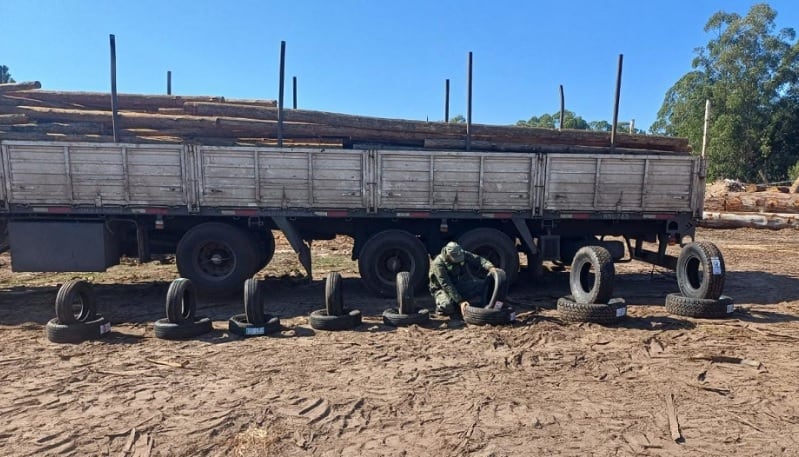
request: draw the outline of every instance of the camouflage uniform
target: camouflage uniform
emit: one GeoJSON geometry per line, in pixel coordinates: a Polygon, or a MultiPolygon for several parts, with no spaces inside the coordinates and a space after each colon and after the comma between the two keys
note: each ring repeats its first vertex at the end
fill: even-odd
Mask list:
{"type": "Polygon", "coordinates": [[[429,290],[436,303],[436,312],[447,315],[460,313],[459,303],[481,295],[484,285],[484,281],[476,279],[468,273],[467,265],[486,272],[495,267],[489,260],[462,249],[454,243],[449,243],[431,263],[429,274],[429,290]],[[448,253],[448,248],[452,249],[455,245],[459,251],[454,261],[448,253]]]}

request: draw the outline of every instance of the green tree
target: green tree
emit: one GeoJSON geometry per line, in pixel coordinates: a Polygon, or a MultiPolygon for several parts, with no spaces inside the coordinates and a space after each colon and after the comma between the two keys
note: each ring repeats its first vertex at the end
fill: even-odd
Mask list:
{"type": "Polygon", "coordinates": [[[459,114],[449,118],[449,123],[466,123],[466,119],[463,115],[459,114]]]}
{"type": "Polygon", "coordinates": [[[15,81],[11,76],[9,72],[9,68],[8,67],[4,65],[0,65],[0,83],[14,83],[15,81]]]}
{"type": "Polygon", "coordinates": [[[705,100],[710,100],[712,109],[708,148],[708,178],[713,179],[723,177],[753,180],[781,179],[787,175],[787,167],[796,162],[796,155],[773,141],[778,137],[784,137],[789,132],[784,125],[793,123],[790,114],[795,115],[796,103],[785,97],[795,93],[799,72],[799,45],[795,41],[796,33],[791,27],[775,31],[776,11],[766,4],[755,4],[746,16],[720,11],[709,19],[704,30],[714,36],[704,48],[697,48],[691,71],[678,80],[667,92],[655,123],[649,128],[652,133],[685,136],[696,146],[702,143],[705,100]]]}
{"type": "MultiPolygon", "coordinates": [[[[517,122],[517,126],[545,128],[558,128],[560,123],[560,113],[559,111],[552,114],[544,114],[540,116],[534,116],[526,121],[521,120],[517,122]]],[[[565,109],[564,116],[563,128],[568,129],[575,129],[586,130],[590,128],[589,123],[582,118],[571,111],[565,109]]]]}

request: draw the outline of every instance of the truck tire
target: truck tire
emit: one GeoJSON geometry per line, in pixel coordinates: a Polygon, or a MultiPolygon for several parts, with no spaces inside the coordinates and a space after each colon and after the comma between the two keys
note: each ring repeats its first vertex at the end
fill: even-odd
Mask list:
{"type": "Polygon", "coordinates": [[[213,330],[212,321],[207,317],[196,316],[193,320],[179,323],[175,323],[171,322],[167,319],[159,319],[154,324],[154,333],[157,338],[170,340],[174,340],[190,338],[204,334],[213,330]]]}
{"type": "Polygon", "coordinates": [[[264,296],[263,294],[264,286],[263,282],[251,277],[244,282],[244,305],[246,321],[256,327],[263,327],[266,321],[266,315],[264,309],[264,296]]]}
{"type": "Polygon", "coordinates": [[[429,256],[423,243],[414,235],[406,231],[393,229],[380,232],[370,238],[364,245],[359,255],[358,264],[361,277],[367,287],[379,296],[390,298],[396,293],[396,274],[405,271],[409,273],[409,285],[413,291],[419,290],[426,282],[429,266],[429,256]]]}
{"type": "Polygon", "coordinates": [[[613,292],[615,269],[610,253],[605,248],[598,246],[585,246],[577,251],[571,264],[570,279],[570,289],[576,303],[593,304],[607,303],[613,292]]]}
{"type": "Polygon", "coordinates": [[[197,288],[204,291],[222,293],[234,293],[240,290],[242,282],[255,273],[257,264],[257,247],[252,236],[238,228],[227,224],[215,222],[205,222],[194,227],[184,234],[177,245],[176,262],[181,276],[191,279],[197,288]]]}
{"type": "MultiPolygon", "coordinates": [[[[496,267],[505,271],[507,279],[509,285],[514,283],[518,275],[519,267],[519,255],[514,242],[508,235],[499,230],[491,228],[479,228],[468,231],[459,238],[458,242],[464,249],[487,259],[496,267]]],[[[486,276],[475,271],[470,268],[470,273],[477,278],[482,278],[486,276]]]]}
{"type": "Polygon", "coordinates": [[[342,278],[338,272],[332,272],[327,275],[325,286],[325,308],[328,315],[335,316],[344,314],[342,278]]]}
{"type": "Polygon", "coordinates": [[[590,322],[604,324],[610,324],[618,322],[627,316],[626,302],[620,298],[615,298],[608,300],[608,303],[583,303],[575,301],[573,296],[566,296],[558,299],[557,306],[557,310],[561,318],[566,321],[577,322],[590,322]]]}
{"type": "Polygon", "coordinates": [[[721,296],[717,299],[701,299],[689,297],[674,293],[666,295],[665,308],[669,313],[681,316],[703,318],[722,318],[727,317],[734,312],[734,304],[732,298],[728,296],[721,296]]]}
{"type": "Polygon", "coordinates": [[[231,317],[228,322],[228,328],[230,333],[243,337],[259,336],[272,334],[281,330],[281,324],[279,318],[267,315],[267,318],[262,325],[255,325],[249,322],[246,314],[238,314],[231,317]]]}
{"type": "Polygon", "coordinates": [[[412,325],[420,325],[428,321],[429,321],[429,309],[424,309],[415,310],[407,314],[401,312],[395,308],[389,308],[384,311],[382,315],[384,324],[389,326],[398,327],[402,327],[412,325]]]}
{"type": "Polygon", "coordinates": [[[398,310],[400,314],[411,314],[415,312],[416,308],[414,293],[413,289],[410,286],[410,274],[407,272],[399,272],[396,277],[396,286],[398,310]]]}
{"type": "Polygon", "coordinates": [[[676,273],[679,288],[683,296],[698,299],[718,299],[723,291],[726,273],[724,260],[720,251],[713,243],[701,241],[687,244],[682,249],[678,258],[676,273]]]}
{"type": "Polygon", "coordinates": [[[318,330],[335,331],[352,329],[361,323],[361,314],[359,310],[350,310],[347,314],[337,315],[329,315],[325,309],[312,311],[309,317],[309,323],[311,327],[318,330]]]}
{"type": "Polygon", "coordinates": [[[516,318],[512,308],[503,306],[502,308],[498,309],[469,306],[464,307],[463,319],[467,324],[476,325],[503,325],[511,323],[516,318]]]}
{"type": "Polygon", "coordinates": [[[493,306],[496,301],[505,301],[508,289],[508,284],[504,270],[497,268],[486,277],[483,293],[482,305],[486,307],[489,305],[493,306]]]}
{"type": "Polygon", "coordinates": [[[65,283],[60,287],[55,300],[55,311],[59,322],[63,324],[75,324],[95,320],[97,312],[96,298],[92,286],[88,282],[81,280],[73,280],[65,283]]]}
{"type": "Polygon", "coordinates": [[[70,324],[61,323],[58,319],[51,319],[46,325],[46,335],[48,340],[52,342],[61,344],[68,343],[76,344],[85,341],[99,339],[111,331],[111,325],[106,319],[101,316],[97,316],[92,320],[70,324]]]}
{"type": "Polygon", "coordinates": [[[196,293],[192,283],[189,279],[183,278],[177,278],[170,285],[167,292],[165,306],[166,304],[166,314],[168,322],[179,324],[184,322],[193,320],[196,310],[196,293]]]}
{"type": "Polygon", "coordinates": [[[256,251],[257,257],[255,273],[266,267],[273,258],[275,250],[275,241],[274,236],[271,230],[261,230],[263,231],[251,232],[253,240],[257,247],[256,251]]]}

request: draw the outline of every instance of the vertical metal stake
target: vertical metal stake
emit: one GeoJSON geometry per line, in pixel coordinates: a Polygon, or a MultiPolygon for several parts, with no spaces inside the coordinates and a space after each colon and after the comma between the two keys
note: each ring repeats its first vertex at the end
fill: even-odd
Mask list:
{"type": "Polygon", "coordinates": [[[473,55],[471,51],[468,54],[467,77],[467,108],[466,131],[466,150],[471,151],[471,134],[472,112],[472,73],[473,55]]]}
{"type": "Polygon", "coordinates": [[[293,75],[293,109],[297,110],[297,77],[293,75]]]}
{"type": "Polygon", "coordinates": [[[172,95],[172,73],[171,71],[167,71],[167,95],[172,95]]]}
{"type": "Polygon", "coordinates": [[[281,40],[279,73],[279,86],[278,109],[278,123],[277,127],[278,131],[278,136],[277,143],[278,147],[283,147],[283,117],[284,95],[285,60],[285,48],[286,42],[281,40]]]}
{"type": "Polygon", "coordinates": [[[110,49],[111,71],[111,97],[112,119],[112,123],[113,139],[115,143],[119,142],[119,137],[118,130],[119,126],[118,117],[118,99],[117,94],[116,71],[116,58],[115,35],[110,34],[110,49]]]}
{"type": "Polygon", "coordinates": [[[564,90],[563,85],[559,85],[560,97],[560,108],[559,127],[559,131],[561,131],[563,127],[565,115],[565,103],[564,90]]]}
{"type": "Polygon", "coordinates": [[[619,54],[616,86],[614,106],[613,119],[611,135],[611,147],[615,146],[615,136],[617,131],[618,123],[618,115],[620,96],[621,82],[622,76],[623,58],[623,54],[619,54]]]}
{"type": "Polygon", "coordinates": [[[701,153],[701,158],[704,159],[706,155],[706,150],[708,138],[708,131],[710,112],[710,101],[708,98],[706,101],[705,110],[703,130],[702,146],[701,153]]]}
{"type": "Polygon", "coordinates": [[[450,80],[446,78],[445,83],[445,105],[444,118],[444,122],[447,123],[449,122],[449,118],[450,86],[450,80]]]}

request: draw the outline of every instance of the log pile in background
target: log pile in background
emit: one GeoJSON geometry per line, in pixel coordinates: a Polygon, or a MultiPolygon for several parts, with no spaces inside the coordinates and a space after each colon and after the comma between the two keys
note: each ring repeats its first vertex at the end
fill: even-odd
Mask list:
{"type": "MultiPolygon", "coordinates": [[[[213,145],[274,145],[278,136],[278,111],[274,100],[247,100],[212,97],[118,94],[119,137],[122,142],[156,142],[179,143],[186,142],[213,145]]],[[[111,95],[106,93],[45,91],[36,83],[0,84],[0,139],[33,140],[113,141],[111,106],[111,95]]],[[[304,110],[284,109],[283,137],[286,145],[317,145],[349,147],[355,144],[442,149],[465,149],[466,124],[389,119],[304,110]]],[[[575,130],[563,130],[473,124],[470,130],[473,150],[528,152],[543,151],[661,153],[684,154],[691,152],[687,139],[641,135],[616,134],[616,149],[610,149],[610,133],[575,130]]]]}
{"type": "Polygon", "coordinates": [[[790,186],[740,185],[736,182],[732,187],[730,183],[718,182],[710,184],[704,203],[704,215],[700,225],[712,228],[740,228],[744,227],[776,229],[789,228],[799,228],[799,178],[790,186]]]}

